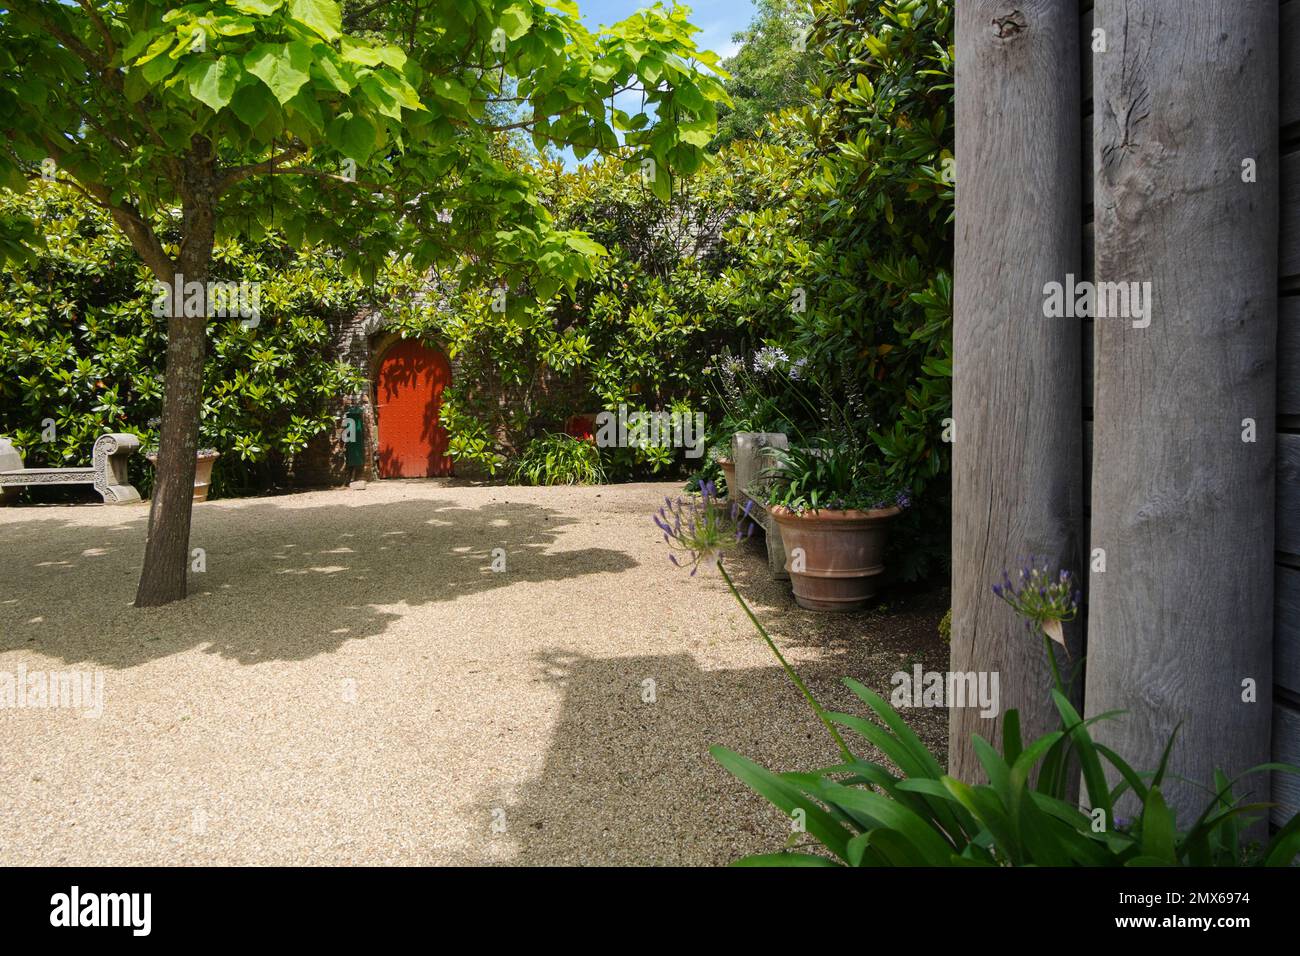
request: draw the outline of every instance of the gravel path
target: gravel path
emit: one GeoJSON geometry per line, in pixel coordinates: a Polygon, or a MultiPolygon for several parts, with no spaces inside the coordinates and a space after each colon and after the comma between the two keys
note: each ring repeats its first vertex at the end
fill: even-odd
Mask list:
{"type": "MultiPolygon", "coordinates": [[[[777,769],[807,768],[835,760],[824,734],[715,574],[689,578],[669,565],[648,515],[677,484],[638,484],[579,489],[494,487],[423,481],[196,505],[192,545],[206,551],[206,572],[192,575],[190,599],[151,611],[131,608],[148,506],[0,507],[0,674],[82,671],[103,679],[103,715],[93,719],[72,708],[0,708],[0,864],[716,864],[781,845],[788,822],[715,765],[706,748],[719,742],[777,769]],[[490,569],[496,548],[505,551],[505,572],[490,569]]],[[[756,540],[729,562],[739,583],[825,704],[861,711],[837,680],[849,674],[884,692],[897,669],[946,667],[946,648],[933,631],[947,596],[925,593],[867,613],[836,618],[798,610],[785,584],[770,580],[756,540]]],[[[928,709],[909,718],[928,742],[943,742],[947,712],[928,709]]]]}

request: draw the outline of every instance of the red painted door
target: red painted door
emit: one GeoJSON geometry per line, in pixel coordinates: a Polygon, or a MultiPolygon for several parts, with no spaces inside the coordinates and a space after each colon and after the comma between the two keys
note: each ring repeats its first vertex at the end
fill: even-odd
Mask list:
{"type": "Polygon", "coordinates": [[[440,410],[443,390],[450,382],[450,366],[442,353],[412,340],[402,340],[390,348],[381,359],[377,383],[379,470],[381,478],[406,478],[450,475],[452,462],[447,455],[447,433],[440,423],[440,410]]]}

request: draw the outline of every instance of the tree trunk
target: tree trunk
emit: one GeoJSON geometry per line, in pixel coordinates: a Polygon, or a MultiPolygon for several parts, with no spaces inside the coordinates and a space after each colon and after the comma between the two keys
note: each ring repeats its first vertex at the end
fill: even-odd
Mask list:
{"type": "Polygon", "coordinates": [[[186,595],[193,488],[196,466],[206,338],[206,317],[173,316],[168,321],[168,338],[161,433],[143,565],[135,602],[136,607],[152,607],[183,599],[186,595]]]}
{"type": "MultiPolygon", "coordinates": [[[[1082,466],[1080,324],[1077,319],[1044,317],[1044,285],[1081,272],[1081,176],[1080,25],[1076,5],[1058,0],[971,0],[957,4],[956,123],[956,242],[954,280],[953,611],[951,663],[953,670],[998,673],[1002,711],[1018,709],[1026,739],[1057,728],[1059,719],[1050,699],[1052,680],[1043,645],[990,590],[1006,569],[1017,569],[1031,555],[1081,574],[1082,466]]],[[[994,740],[1001,731],[1001,715],[990,721],[971,706],[950,709],[949,773],[968,782],[985,777],[969,741],[973,732],[994,740]]],[[[1080,661],[1080,626],[1066,627],[1071,662],[1080,661]]]]}
{"type": "Polygon", "coordinates": [[[215,236],[215,207],[213,197],[217,182],[216,160],[209,142],[196,136],[187,154],[182,183],[183,209],[183,238],[176,264],[177,275],[157,276],[161,282],[179,286],[171,297],[161,432],[143,565],[135,603],[137,607],[160,606],[186,597],[193,491],[202,400],[208,302],[206,284],[215,236]],[[184,288],[189,281],[202,284],[200,315],[186,315],[184,288]]]}
{"type": "MultiPolygon", "coordinates": [[[[1091,545],[1105,551],[1106,567],[1090,578],[1088,713],[1124,708],[1126,716],[1097,725],[1094,734],[1141,771],[1156,768],[1166,742],[1180,724],[1170,772],[1210,786],[1215,767],[1232,774],[1269,758],[1273,579],[1278,163],[1277,0],[1097,0],[1096,26],[1106,31],[1108,52],[1095,56],[1096,274],[1098,281],[1150,282],[1152,306],[1144,328],[1122,318],[1097,318],[1091,545]],[[1256,182],[1243,182],[1243,161],[1253,159],[1256,182]],[[1243,701],[1243,681],[1253,681],[1254,702],[1243,701]],[[1245,441],[1246,418],[1254,421],[1254,441],[1245,441]]],[[[1206,802],[1206,792],[1171,780],[1164,793],[1185,824],[1206,802]]],[[[1254,796],[1267,797],[1267,776],[1253,778],[1254,796]]]]}

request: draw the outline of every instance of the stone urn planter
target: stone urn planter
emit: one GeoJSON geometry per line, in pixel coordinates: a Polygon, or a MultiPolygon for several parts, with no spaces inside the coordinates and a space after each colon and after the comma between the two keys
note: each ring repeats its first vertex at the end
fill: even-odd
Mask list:
{"type": "Polygon", "coordinates": [[[785,555],[782,546],[782,538],[765,504],[767,490],[772,481],[767,473],[779,466],[776,450],[788,448],[789,444],[787,434],[772,432],[738,432],[732,438],[732,458],[735,468],[735,484],[730,486],[729,497],[743,507],[747,501],[753,501],[749,516],[763,531],[770,573],[777,579],[784,580],[788,578],[785,555]]]}
{"type": "MultiPolygon", "coordinates": [[[[210,485],[213,466],[220,454],[213,449],[200,449],[196,455],[196,467],[192,500],[196,502],[202,502],[207,500],[210,485]]],[[[149,452],[146,456],[150,463],[156,467],[158,452],[149,452]]]]}
{"type": "Polygon", "coordinates": [[[884,570],[883,558],[890,521],[902,511],[898,506],[868,510],[822,510],[797,513],[773,504],[768,508],[779,529],[786,554],[786,563],[797,604],[809,610],[842,612],[860,610],[875,596],[878,577],[884,570]]]}

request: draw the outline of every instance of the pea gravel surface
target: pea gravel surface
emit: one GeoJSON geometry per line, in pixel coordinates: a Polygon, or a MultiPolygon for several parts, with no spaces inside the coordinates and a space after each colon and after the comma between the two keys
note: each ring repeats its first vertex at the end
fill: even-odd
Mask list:
{"type": "MultiPolygon", "coordinates": [[[[197,550],[188,599],[160,609],[133,609],[148,506],[0,506],[0,865],[266,864],[715,865],[785,845],[790,822],[721,769],[707,751],[719,743],[780,771],[835,763],[830,741],[715,573],[674,569],[650,515],[676,482],[590,487],[518,488],[433,480],[370,483],[368,487],[196,504],[191,546],[197,550]],[[91,692],[79,703],[30,695],[52,673],[77,676],[91,692]],[[5,681],[29,685],[8,706],[5,681]]],[[[934,630],[948,603],[941,590],[896,594],[868,612],[836,616],[799,610],[786,584],[770,578],[758,534],[727,558],[737,584],[823,703],[834,709],[864,710],[839,682],[850,675],[887,694],[896,671],[946,668],[947,649],[934,630]]],[[[947,711],[915,708],[905,715],[925,741],[942,752],[947,711]]]]}

